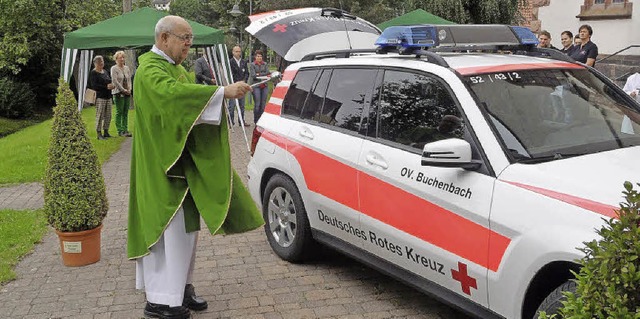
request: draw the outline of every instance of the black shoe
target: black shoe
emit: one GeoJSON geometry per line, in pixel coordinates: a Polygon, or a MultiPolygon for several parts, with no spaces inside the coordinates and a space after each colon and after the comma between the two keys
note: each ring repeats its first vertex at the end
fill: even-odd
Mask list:
{"type": "Polygon", "coordinates": [[[192,284],[187,284],[185,287],[185,291],[184,295],[183,306],[191,310],[196,311],[201,311],[207,309],[208,305],[206,301],[195,294],[194,288],[192,284]]]}
{"type": "Polygon", "coordinates": [[[97,134],[97,138],[98,140],[102,140],[106,139],[105,136],[104,138],[102,134],[98,129],[97,134]]]}
{"type": "Polygon", "coordinates": [[[187,319],[192,317],[189,310],[183,306],[171,307],[167,305],[157,304],[147,302],[144,311],[144,315],[148,317],[154,318],[169,319],[187,319]]]}
{"type": "Polygon", "coordinates": [[[104,130],[104,132],[103,137],[107,138],[112,137],[108,132],[108,130],[104,130]]]}

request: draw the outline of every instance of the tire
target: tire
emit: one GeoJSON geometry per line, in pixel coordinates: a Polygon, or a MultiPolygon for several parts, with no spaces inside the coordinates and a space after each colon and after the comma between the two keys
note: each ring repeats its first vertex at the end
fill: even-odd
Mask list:
{"type": "Polygon", "coordinates": [[[287,176],[280,174],[275,174],[269,181],[266,186],[263,198],[263,217],[265,221],[264,229],[269,243],[272,249],[281,259],[295,263],[307,260],[314,248],[315,243],[312,237],[308,219],[302,198],[294,182],[287,176]]]}
{"type": "Polygon", "coordinates": [[[554,314],[558,315],[555,318],[559,319],[563,317],[559,313],[559,309],[563,306],[562,301],[566,300],[566,297],[562,293],[567,291],[570,292],[575,293],[577,287],[575,281],[567,281],[560,286],[554,290],[545,298],[536,311],[534,319],[538,319],[541,311],[543,311],[549,316],[554,314]]]}

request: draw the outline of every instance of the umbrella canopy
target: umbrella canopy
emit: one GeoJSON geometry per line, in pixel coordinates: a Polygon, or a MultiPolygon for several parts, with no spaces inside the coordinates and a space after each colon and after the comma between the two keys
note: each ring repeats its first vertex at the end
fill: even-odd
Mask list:
{"type": "Polygon", "coordinates": [[[421,9],[417,9],[401,16],[392,19],[382,23],[377,26],[383,30],[388,27],[393,26],[411,25],[422,24],[454,24],[456,23],[447,20],[421,9]]]}
{"type": "Polygon", "coordinates": [[[380,31],[376,26],[367,21],[344,13],[339,9],[306,8],[296,9],[275,11],[250,16],[251,24],[245,29],[278,54],[288,61],[298,61],[308,54],[337,50],[354,49],[375,49],[375,40],[379,37],[380,31]]]}
{"type": "MultiPolygon", "coordinates": [[[[154,44],[154,28],[159,19],[167,15],[167,12],[153,9],[154,8],[144,7],[100,22],[72,32],[65,34],[64,41],[64,47],[78,49],[113,48],[132,48],[142,46],[150,46],[154,44]]],[[[224,36],[223,31],[203,25],[193,21],[188,21],[194,33],[194,45],[210,45],[218,43],[224,43],[224,36]]]]}

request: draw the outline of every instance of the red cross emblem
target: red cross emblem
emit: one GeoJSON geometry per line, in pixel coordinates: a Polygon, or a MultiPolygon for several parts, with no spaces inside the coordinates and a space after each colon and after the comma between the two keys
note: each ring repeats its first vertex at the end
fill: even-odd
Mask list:
{"type": "Polygon", "coordinates": [[[285,24],[276,24],[274,27],[273,32],[280,32],[285,33],[287,30],[286,31],[287,25],[285,24]]]}
{"type": "Polygon", "coordinates": [[[470,288],[473,288],[477,290],[477,286],[476,279],[467,275],[467,265],[461,262],[458,262],[458,270],[451,269],[452,278],[457,281],[461,282],[461,287],[463,292],[471,296],[471,292],[470,288]]]}

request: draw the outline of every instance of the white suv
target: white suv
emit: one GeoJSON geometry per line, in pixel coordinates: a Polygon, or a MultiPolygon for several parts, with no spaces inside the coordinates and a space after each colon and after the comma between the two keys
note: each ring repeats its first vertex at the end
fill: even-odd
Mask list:
{"type": "Polygon", "coordinates": [[[384,30],[377,53],[343,52],[318,54],[287,67],[253,133],[254,154],[248,166],[250,192],[263,211],[268,241],[277,255],[286,260],[299,263],[314,254],[316,242],[330,246],[463,310],[479,318],[533,318],[539,308],[553,313],[563,290],[572,289],[572,271],[579,270],[576,260],[584,256],[576,248],[597,237],[594,229],[601,227],[604,218],[614,218],[625,180],[639,181],[640,135],[640,106],[603,75],[554,51],[535,48],[535,36],[527,29],[505,26],[406,27],[384,30]]]}

